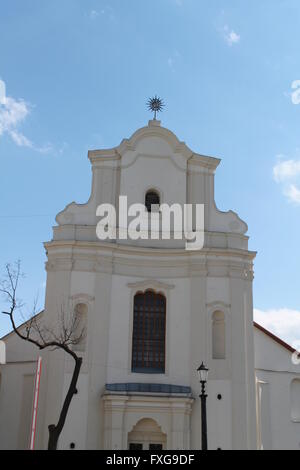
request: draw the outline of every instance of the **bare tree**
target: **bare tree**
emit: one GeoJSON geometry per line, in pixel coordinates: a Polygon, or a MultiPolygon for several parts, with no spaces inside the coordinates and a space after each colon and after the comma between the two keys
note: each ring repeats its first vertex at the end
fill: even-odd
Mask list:
{"type": "Polygon", "coordinates": [[[51,351],[60,349],[73,358],[75,363],[72,377],[70,385],[61,409],[59,419],[56,425],[52,424],[48,426],[49,433],[48,450],[56,450],[59,438],[63,429],[72,399],[77,392],[77,384],[82,364],[82,357],[79,357],[74,350],[74,346],[78,344],[82,341],[85,334],[84,327],[79,331],[80,323],[79,311],[72,309],[61,307],[58,317],[58,324],[57,328],[49,328],[46,323],[40,316],[36,314],[36,301],[29,319],[21,328],[16,326],[15,314],[23,305],[17,297],[17,293],[20,281],[23,276],[21,272],[21,264],[19,260],[14,266],[6,264],[4,277],[0,282],[0,291],[9,305],[9,310],[1,313],[9,316],[13,330],[19,338],[32,344],[41,350],[50,349],[51,351]]]}

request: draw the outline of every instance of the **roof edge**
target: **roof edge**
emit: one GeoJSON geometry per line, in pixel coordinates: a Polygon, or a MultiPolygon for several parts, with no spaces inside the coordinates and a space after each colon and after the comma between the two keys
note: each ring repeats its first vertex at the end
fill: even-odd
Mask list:
{"type": "Polygon", "coordinates": [[[298,351],[297,350],[274,334],[269,331],[259,324],[255,322],[254,323],[254,327],[256,328],[265,334],[272,339],[277,343],[286,349],[290,352],[294,353],[298,351]]]}
{"type": "MultiPolygon", "coordinates": [[[[44,310],[42,310],[42,311],[35,315],[31,318],[27,320],[18,326],[17,325],[17,329],[21,329],[22,328],[33,318],[35,318],[41,315],[46,311],[44,310]]],[[[0,340],[3,341],[9,337],[10,335],[15,334],[15,331],[13,330],[11,331],[2,337],[1,336],[0,340]]]]}

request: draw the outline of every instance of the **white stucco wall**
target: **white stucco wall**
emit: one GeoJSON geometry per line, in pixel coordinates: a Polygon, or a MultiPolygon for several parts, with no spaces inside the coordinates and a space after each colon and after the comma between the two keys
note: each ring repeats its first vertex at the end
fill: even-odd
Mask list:
{"type": "Polygon", "coordinates": [[[20,449],[27,450],[29,447],[29,440],[32,417],[33,389],[34,389],[34,377],[36,370],[36,363],[38,355],[38,350],[31,345],[22,341],[14,334],[10,334],[3,339],[6,345],[6,365],[0,365],[0,449],[4,450],[9,449],[20,449]]]}
{"type": "Polygon", "coordinates": [[[294,365],[292,362],[292,352],[277,343],[257,328],[255,328],[255,346],[256,368],[257,386],[259,399],[259,424],[261,428],[261,432],[259,438],[259,446],[266,450],[300,450],[300,420],[292,420],[291,386],[293,379],[300,379],[300,365],[294,365]]]}

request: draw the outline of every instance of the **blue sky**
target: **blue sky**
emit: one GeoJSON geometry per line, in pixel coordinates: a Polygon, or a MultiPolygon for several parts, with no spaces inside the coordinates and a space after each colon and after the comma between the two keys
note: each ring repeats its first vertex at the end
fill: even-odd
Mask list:
{"type": "MultiPolygon", "coordinates": [[[[148,122],[149,116],[145,104],[148,97],[158,93],[168,105],[161,118],[163,125],[171,129],[195,151],[223,158],[216,176],[216,203],[221,210],[234,209],[249,224],[250,249],[259,251],[255,265],[254,300],[257,319],[290,342],[300,338],[299,245],[300,219],[300,98],[298,91],[300,75],[300,0],[252,0],[248,2],[237,0],[90,0],[11,0],[0,4],[0,78],[6,86],[6,101],[0,102],[0,206],[1,242],[0,265],[21,258],[26,275],[20,294],[29,306],[38,289],[42,306],[45,280],[43,242],[50,240],[56,214],[71,201],[86,202],[90,192],[91,174],[87,154],[88,149],[114,146],[148,122]]],[[[0,335],[8,330],[8,323],[3,317],[0,321],[0,335]]]]}

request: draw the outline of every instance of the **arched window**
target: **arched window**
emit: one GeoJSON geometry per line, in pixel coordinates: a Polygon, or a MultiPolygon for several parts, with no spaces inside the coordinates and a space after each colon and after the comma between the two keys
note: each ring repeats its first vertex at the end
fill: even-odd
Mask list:
{"type": "Polygon", "coordinates": [[[146,193],[145,200],[145,205],[148,212],[152,212],[153,210],[152,206],[155,206],[154,210],[156,210],[159,208],[160,204],[160,196],[158,192],[154,190],[150,190],[146,193]]]}
{"type": "Polygon", "coordinates": [[[80,352],[84,352],[86,348],[87,327],[88,315],[88,309],[87,305],[83,303],[78,303],[75,307],[74,311],[76,319],[76,326],[75,337],[80,339],[78,343],[74,345],[73,349],[76,351],[80,352]]]}
{"type": "Polygon", "coordinates": [[[134,303],[133,335],[132,348],[132,372],[141,373],[165,373],[165,347],[166,325],[166,299],[162,294],[158,294],[152,291],[147,291],[144,293],[135,294],[134,303]]]}
{"type": "Polygon", "coordinates": [[[226,346],[225,323],[225,317],[224,313],[220,311],[216,311],[213,315],[212,320],[212,355],[213,359],[217,359],[218,360],[226,358],[226,346]]]}

